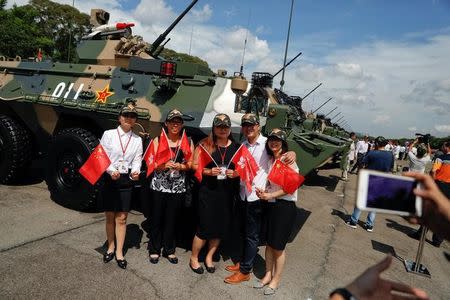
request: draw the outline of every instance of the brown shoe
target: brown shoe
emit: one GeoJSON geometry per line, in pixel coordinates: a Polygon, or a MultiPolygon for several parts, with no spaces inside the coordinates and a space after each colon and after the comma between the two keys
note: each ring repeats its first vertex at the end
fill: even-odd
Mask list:
{"type": "Polygon", "coordinates": [[[230,265],[225,267],[225,271],[226,270],[230,272],[233,272],[234,273],[240,270],[240,264],[239,262],[234,265],[230,265]]]}
{"type": "Polygon", "coordinates": [[[248,281],[250,278],[250,274],[244,274],[239,271],[226,278],[225,279],[224,281],[229,284],[238,284],[244,281],[248,281]]]}

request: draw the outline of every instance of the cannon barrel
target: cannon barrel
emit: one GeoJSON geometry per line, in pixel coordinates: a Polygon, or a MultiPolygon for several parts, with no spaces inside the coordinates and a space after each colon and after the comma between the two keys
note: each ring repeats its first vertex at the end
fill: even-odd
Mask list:
{"type": "Polygon", "coordinates": [[[149,54],[154,57],[154,54],[157,49],[166,38],[167,36],[179,22],[189,11],[198,1],[199,0],[193,0],[191,3],[177,18],[165,31],[165,32],[158,36],[158,38],[153,42],[150,51],[149,49],[149,54]]]}
{"type": "Polygon", "coordinates": [[[272,78],[274,78],[276,76],[283,70],[288,66],[296,59],[301,55],[302,55],[302,52],[300,52],[292,59],[284,66],[273,75],[272,78]]]}
{"type": "Polygon", "coordinates": [[[316,90],[318,88],[323,84],[321,83],[318,84],[318,85],[303,97],[302,100],[303,100],[316,90]]]}
{"type": "Polygon", "coordinates": [[[316,112],[327,103],[333,99],[331,96],[329,99],[322,104],[316,109],[311,113],[314,113],[316,112]]]}

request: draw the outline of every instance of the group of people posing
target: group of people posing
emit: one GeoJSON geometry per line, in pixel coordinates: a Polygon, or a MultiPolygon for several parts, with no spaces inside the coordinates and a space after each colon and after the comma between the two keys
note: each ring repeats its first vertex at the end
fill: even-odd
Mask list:
{"type": "MultiPolygon", "coordinates": [[[[246,140],[241,144],[235,141],[231,133],[231,120],[227,114],[217,114],[214,118],[210,135],[200,141],[196,147],[191,139],[185,142],[183,113],[175,109],[167,114],[163,128],[164,134],[151,141],[156,150],[161,143],[168,143],[170,151],[169,159],[162,161],[155,159],[155,169],[146,181],[150,189],[149,200],[150,204],[149,221],[149,240],[148,245],[149,261],[154,264],[158,263],[161,256],[166,257],[170,263],[177,264],[176,247],[176,233],[177,221],[186,193],[186,181],[190,170],[196,171],[201,180],[198,184],[198,195],[195,207],[197,224],[192,244],[192,249],[189,266],[194,273],[201,274],[205,272],[214,273],[215,269],[213,258],[221,242],[230,230],[232,220],[239,219],[242,238],[238,251],[241,255],[234,264],[225,268],[233,274],[224,279],[226,283],[235,284],[249,280],[261,238],[266,242],[265,258],[266,264],[266,272],[264,277],[253,286],[262,289],[266,295],[274,294],[278,288],[286,257],[285,249],[296,215],[297,190],[290,194],[286,193],[281,186],[267,179],[275,163],[281,163],[298,173],[295,153],[288,149],[286,133],[279,129],[273,129],[266,138],[262,135],[258,116],[246,113],[241,119],[242,133],[246,140]],[[233,158],[241,146],[246,148],[258,166],[258,170],[251,183],[251,188],[241,179],[233,158]],[[199,263],[199,252],[206,247],[205,268],[199,263]],[[202,152],[207,152],[210,160],[206,163],[202,152]],[[264,237],[261,237],[263,219],[265,224],[264,237]],[[161,141],[161,136],[165,136],[167,141],[161,141]]],[[[100,142],[110,159],[111,164],[106,171],[106,179],[102,191],[103,207],[106,217],[107,250],[102,258],[106,264],[115,258],[119,267],[124,269],[128,266],[123,252],[127,215],[131,208],[131,197],[133,181],[138,180],[141,169],[143,150],[142,139],[131,131],[137,119],[137,111],[130,105],[123,108],[119,115],[119,124],[117,128],[105,131],[100,142]]]]}

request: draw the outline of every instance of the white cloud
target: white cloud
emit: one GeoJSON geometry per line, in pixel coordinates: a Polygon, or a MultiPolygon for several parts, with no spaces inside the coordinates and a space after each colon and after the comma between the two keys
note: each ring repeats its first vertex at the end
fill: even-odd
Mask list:
{"type": "Polygon", "coordinates": [[[380,115],[376,116],[374,120],[371,122],[375,124],[381,124],[379,125],[389,123],[391,122],[391,120],[390,116],[384,115],[380,115]]]}
{"type": "Polygon", "coordinates": [[[347,63],[338,63],[337,65],[336,63],[335,69],[337,72],[346,76],[354,78],[358,78],[362,77],[362,69],[360,65],[359,64],[347,63]]]}
{"type": "Polygon", "coordinates": [[[412,132],[416,132],[417,131],[417,127],[413,126],[409,127],[408,126],[408,130],[412,132]]]}
{"type": "Polygon", "coordinates": [[[435,127],[434,127],[436,131],[444,133],[450,133],[450,125],[435,125],[435,127]]]}
{"type": "Polygon", "coordinates": [[[201,10],[192,9],[192,17],[199,22],[204,22],[210,19],[213,13],[212,9],[211,8],[208,4],[205,4],[201,10]]]}
{"type": "MultiPolygon", "coordinates": [[[[355,130],[388,137],[410,136],[412,127],[439,135],[447,134],[445,125],[435,124],[448,124],[450,105],[450,61],[447,56],[450,45],[450,28],[444,28],[439,31],[409,32],[397,40],[374,40],[345,48],[339,48],[337,42],[340,33],[337,29],[329,32],[313,32],[300,37],[292,36],[290,45],[289,58],[295,52],[301,50],[304,54],[286,70],[284,90],[289,94],[302,96],[319,83],[324,83],[321,87],[303,102],[305,111],[316,108],[330,96],[334,99],[318,112],[324,113],[337,105],[350,126],[355,130]]],[[[191,54],[200,57],[208,62],[212,70],[220,68],[227,69],[229,74],[238,70],[241,63],[245,36],[248,30],[238,25],[237,20],[234,26],[222,26],[215,16],[227,16],[230,22],[238,9],[231,6],[228,11],[214,12],[214,5],[205,5],[194,8],[169,35],[171,39],[167,47],[178,51],[187,53],[192,42],[191,54]]],[[[181,12],[169,5],[167,0],[141,0],[135,9],[127,11],[121,8],[121,2],[117,0],[76,0],[76,7],[87,14],[92,7],[103,8],[111,12],[111,22],[124,21],[137,23],[132,32],[143,36],[146,41],[153,42],[181,12]]],[[[253,71],[277,72],[281,67],[284,54],[284,35],[279,40],[267,41],[260,36],[275,29],[256,24],[256,30],[249,30],[244,69],[248,79],[253,71]]],[[[274,80],[274,86],[278,87],[282,75],[278,75],[274,80]]],[[[29,0],[14,0],[17,4],[26,4],[29,0]]],[[[71,4],[71,0],[64,0],[59,3],[71,4]]],[[[13,5],[14,1],[8,1],[8,7],[13,5]]]]}

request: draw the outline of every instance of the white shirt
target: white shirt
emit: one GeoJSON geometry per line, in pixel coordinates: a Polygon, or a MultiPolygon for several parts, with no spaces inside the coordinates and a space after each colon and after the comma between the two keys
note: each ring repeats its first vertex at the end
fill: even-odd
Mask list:
{"type": "Polygon", "coordinates": [[[358,153],[365,154],[368,150],[368,143],[363,140],[362,141],[358,141],[356,145],[356,152],[358,153]]]}
{"type": "Polygon", "coordinates": [[[128,165],[132,172],[140,172],[143,150],[142,139],[131,131],[125,133],[119,125],[117,128],[105,131],[100,141],[112,164],[107,169],[108,174],[118,170],[119,161],[124,160],[128,165]],[[123,150],[125,150],[125,154],[123,154],[123,150]]]}
{"type": "Polygon", "coordinates": [[[422,173],[425,173],[425,169],[427,164],[431,162],[431,159],[429,155],[428,154],[421,158],[419,159],[412,151],[408,153],[409,162],[410,170],[411,171],[422,173]]]}
{"type": "Polygon", "coordinates": [[[260,134],[255,143],[251,145],[246,139],[243,143],[248,149],[257,163],[260,168],[257,173],[253,181],[252,186],[252,190],[250,193],[246,188],[244,183],[241,180],[240,192],[240,196],[241,200],[247,199],[248,202],[253,202],[259,199],[256,194],[256,187],[264,189],[266,185],[268,173],[269,167],[270,169],[269,162],[270,158],[267,153],[265,147],[266,142],[267,138],[260,134]]]}
{"type": "Polygon", "coordinates": [[[352,139],[350,146],[350,150],[348,154],[348,160],[352,160],[351,161],[355,159],[355,144],[353,140],[352,139]]]}
{"type": "MultiPolygon", "coordinates": [[[[282,196],[281,196],[277,199],[280,199],[288,201],[292,201],[296,202],[298,198],[298,190],[297,190],[292,194],[286,194],[282,196]]],[[[267,191],[270,193],[282,190],[282,187],[274,183],[270,182],[270,183],[267,187],[267,191]]],[[[290,167],[298,173],[299,171],[299,169],[296,163],[295,163],[291,166],[290,167]]],[[[270,160],[269,164],[270,164],[271,168],[275,160],[270,160]]],[[[269,200],[268,202],[275,202],[275,199],[271,199],[273,200],[269,200]]]]}

